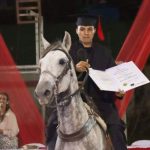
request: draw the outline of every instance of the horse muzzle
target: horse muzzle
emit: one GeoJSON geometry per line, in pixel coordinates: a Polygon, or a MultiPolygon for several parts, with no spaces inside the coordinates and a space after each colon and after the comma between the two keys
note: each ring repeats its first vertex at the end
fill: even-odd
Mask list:
{"type": "Polygon", "coordinates": [[[39,83],[37,85],[35,91],[35,96],[39,101],[40,104],[47,104],[53,96],[53,89],[54,89],[51,85],[50,87],[50,83],[44,82],[46,83],[41,83],[43,84],[39,83]]]}

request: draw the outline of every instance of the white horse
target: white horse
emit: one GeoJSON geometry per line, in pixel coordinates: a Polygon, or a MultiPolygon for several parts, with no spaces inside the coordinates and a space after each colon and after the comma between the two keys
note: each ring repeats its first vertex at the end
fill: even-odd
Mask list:
{"type": "Polygon", "coordinates": [[[71,38],[69,33],[65,31],[65,35],[62,42],[57,42],[51,45],[44,38],[44,46],[45,52],[43,56],[40,60],[40,64],[41,72],[40,76],[39,81],[35,90],[35,92],[38,97],[40,104],[46,104],[55,97],[55,101],[56,103],[58,116],[59,124],[57,131],[58,135],[55,150],[106,150],[111,149],[108,145],[106,141],[106,135],[101,127],[97,123],[95,119],[94,115],[89,115],[88,111],[80,95],[79,87],[73,63],[71,58],[68,53],[71,45],[71,38]]]}

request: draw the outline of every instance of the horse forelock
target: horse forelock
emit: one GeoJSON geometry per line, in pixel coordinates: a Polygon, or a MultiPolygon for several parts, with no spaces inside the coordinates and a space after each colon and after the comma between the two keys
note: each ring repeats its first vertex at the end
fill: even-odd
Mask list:
{"type": "Polygon", "coordinates": [[[55,49],[58,49],[63,48],[62,43],[60,40],[58,41],[57,41],[48,46],[43,52],[42,51],[41,58],[42,58],[49,52],[55,49]]]}

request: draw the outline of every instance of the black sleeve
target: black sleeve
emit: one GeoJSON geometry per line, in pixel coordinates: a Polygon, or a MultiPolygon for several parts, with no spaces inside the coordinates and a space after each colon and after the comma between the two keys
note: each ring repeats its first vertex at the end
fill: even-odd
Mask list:
{"type": "Polygon", "coordinates": [[[78,62],[77,58],[76,49],[72,46],[69,52],[70,55],[72,59],[74,64],[77,64],[78,62]]]}

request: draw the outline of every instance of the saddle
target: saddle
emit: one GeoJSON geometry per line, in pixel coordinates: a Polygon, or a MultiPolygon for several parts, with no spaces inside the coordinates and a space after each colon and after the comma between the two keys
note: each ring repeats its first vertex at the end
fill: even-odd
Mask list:
{"type": "Polygon", "coordinates": [[[106,134],[107,132],[107,126],[103,119],[91,108],[88,104],[84,102],[84,105],[89,115],[93,115],[95,118],[97,122],[100,126],[101,128],[102,126],[102,128],[106,134]]]}
{"type": "Polygon", "coordinates": [[[107,146],[106,150],[114,150],[113,145],[108,132],[107,130],[107,126],[104,120],[91,108],[88,104],[84,102],[84,105],[89,115],[93,115],[95,119],[98,124],[103,130],[105,134],[106,138],[107,146]]]}

